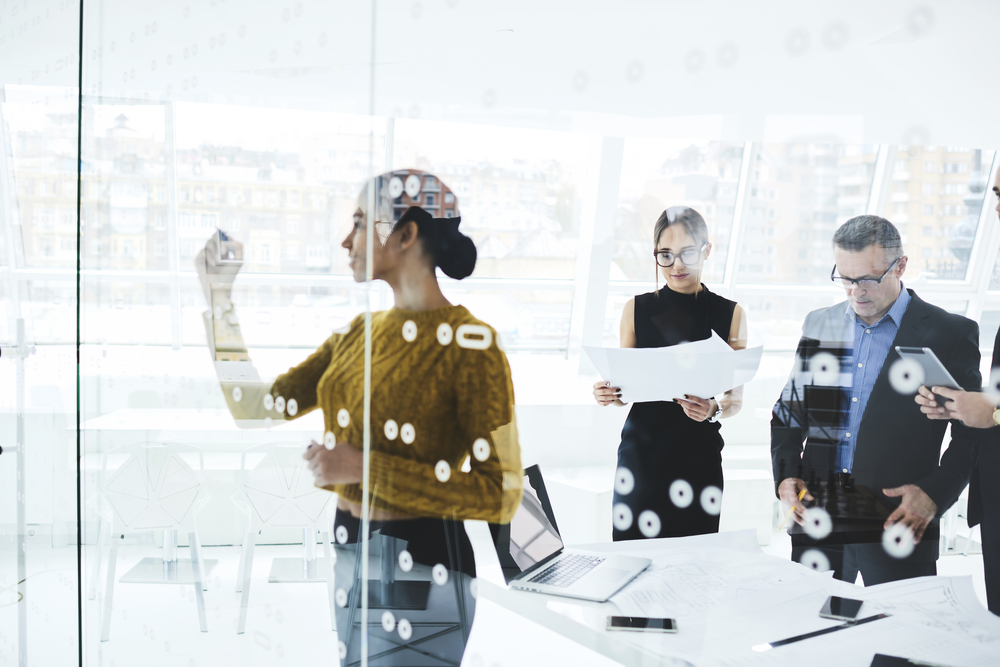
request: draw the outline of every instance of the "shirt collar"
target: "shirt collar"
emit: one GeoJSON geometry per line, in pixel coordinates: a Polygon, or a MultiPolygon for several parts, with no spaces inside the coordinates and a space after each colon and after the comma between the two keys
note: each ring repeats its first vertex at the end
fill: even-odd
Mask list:
{"type": "MultiPolygon", "coordinates": [[[[877,326],[888,317],[898,328],[911,300],[911,298],[904,284],[901,282],[899,295],[887,313],[877,322],[873,326],[877,326]]],[[[855,312],[848,302],[846,309],[846,314],[850,321],[857,323],[859,322],[855,312]]]]}

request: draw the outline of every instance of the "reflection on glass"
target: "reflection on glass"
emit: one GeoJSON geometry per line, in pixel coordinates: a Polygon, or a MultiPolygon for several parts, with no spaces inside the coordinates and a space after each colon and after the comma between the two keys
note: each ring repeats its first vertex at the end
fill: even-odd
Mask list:
{"type": "Polygon", "coordinates": [[[448,205],[448,194],[462,199],[463,230],[476,242],[478,254],[476,278],[573,278],[580,232],[582,203],[586,193],[581,188],[588,156],[586,143],[573,134],[411,120],[396,120],[394,161],[405,164],[424,164],[447,180],[452,190],[431,205],[448,205]]]}
{"type": "Polygon", "coordinates": [[[830,241],[837,227],[847,220],[866,211],[877,151],[875,146],[847,146],[832,144],[765,144],[760,146],[754,170],[739,265],[738,281],[751,283],[822,284],[828,281],[831,267],[830,241]]]}
{"type": "Polygon", "coordinates": [[[986,182],[993,157],[992,151],[945,146],[938,147],[908,146],[898,148],[885,215],[895,222],[904,236],[911,265],[910,280],[965,280],[987,187],[986,182]]]}
{"type": "MultiPolygon", "coordinates": [[[[372,278],[388,283],[396,305],[391,309],[356,316],[307,358],[272,382],[262,381],[246,346],[241,312],[232,299],[233,285],[246,262],[247,247],[220,229],[211,236],[194,261],[209,309],[203,315],[209,346],[228,408],[241,427],[266,427],[322,410],[324,437],[312,441],[303,454],[317,486],[337,494],[334,534],[338,547],[335,602],[341,652],[351,661],[363,653],[405,660],[428,651],[444,660],[460,660],[475,607],[470,585],[477,572],[474,553],[462,522],[468,518],[506,525],[520,502],[522,483],[511,374],[498,332],[461,306],[450,305],[437,283],[436,269],[457,281],[470,276],[476,265],[475,243],[460,231],[459,204],[451,189],[434,175],[408,168],[381,175],[360,189],[352,215],[353,227],[341,243],[355,282],[366,282],[369,252],[372,278]],[[363,554],[378,555],[380,577],[368,581],[363,554]],[[381,616],[383,631],[369,638],[362,618],[376,628],[371,612],[381,616]],[[429,627],[447,638],[440,644],[424,644],[429,627]],[[408,576],[396,580],[396,565],[408,576]]],[[[247,556],[242,609],[249,605],[249,560],[247,556]]],[[[238,629],[242,632],[246,615],[243,611],[238,629]]],[[[246,554],[253,554],[252,536],[246,554]]]]}
{"type": "MultiPolygon", "coordinates": [[[[0,662],[7,664],[74,664],[80,640],[76,632],[77,586],[76,513],[77,477],[74,422],[76,381],[73,344],[76,334],[75,316],[77,115],[76,98],[65,75],[47,77],[48,86],[11,85],[11,79],[0,80],[0,347],[0,567],[0,662]]],[[[0,37],[0,62],[24,67],[29,60],[5,45],[16,42],[10,30],[0,37]]],[[[64,26],[53,20],[44,29],[57,35],[64,26]]],[[[69,41],[64,47],[74,53],[77,48],[69,41]]]]}
{"type": "Polygon", "coordinates": [[[615,223],[615,248],[610,280],[648,281],[656,278],[648,260],[653,224],[661,212],[670,206],[685,205],[701,212],[708,226],[713,243],[713,254],[705,266],[703,280],[708,283],[722,282],[724,275],[743,150],[743,145],[718,142],[694,144],[681,149],[664,141],[628,139],[626,143],[618,214],[615,223]]]}

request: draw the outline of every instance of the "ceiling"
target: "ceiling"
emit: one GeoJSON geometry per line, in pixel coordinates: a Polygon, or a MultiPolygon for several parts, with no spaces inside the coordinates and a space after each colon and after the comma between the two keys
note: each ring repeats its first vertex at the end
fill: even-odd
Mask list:
{"type": "MultiPolygon", "coordinates": [[[[290,108],[575,131],[615,136],[690,136],[694,139],[942,144],[1000,149],[1000,86],[995,73],[1000,65],[1000,2],[981,0],[770,2],[509,1],[497,4],[457,0],[378,2],[244,2],[213,0],[198,3],[109,0],[85,3],[84,92],[108,97],[290,108]]],[[[0,83],[74,88],[78,74],[79,5],[68,0],[0,1],[0,83]]]]}

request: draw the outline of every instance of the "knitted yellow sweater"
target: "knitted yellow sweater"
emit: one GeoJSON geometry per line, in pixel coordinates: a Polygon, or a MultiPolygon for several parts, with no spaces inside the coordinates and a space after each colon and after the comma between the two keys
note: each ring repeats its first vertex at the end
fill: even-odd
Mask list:
{"type": "MultiPolygon", "coordinates": [[[[496,523],[508,523],[520,503],[523,478],[514,412],[514,396],[508,360],[498,345],[496,332],[473,316],[461,305],[426,311],[389,310],[372,314],[371,448],[369,489],[373,508],[419,517],[478,519],[496,523]],[[469,473],[460,471],[466,459],[472,467],[469,473]]],[[[295,418],[319,407],[323,412],[326,432],[332,433],[337,445],[362,449],[363,431],[365,317],[355,317],[346,333],[333,334],[311,357],[277,378],[269,393],[298,402],[295,418]]],[[[361,503],[361,484],[327,486],[348,501],[361,503]]]]}

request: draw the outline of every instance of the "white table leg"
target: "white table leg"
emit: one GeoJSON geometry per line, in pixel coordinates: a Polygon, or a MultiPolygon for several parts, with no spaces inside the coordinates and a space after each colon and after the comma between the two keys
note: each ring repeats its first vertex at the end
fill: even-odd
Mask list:
{"type": "Polygon", "coordinates": [[[236,593],[242,592],[246,560],[247,546],[251,539],[251,520],[249,515],[246,520],[244,535],[241,546],[240,556],[236,586],[236,593]]]}
{"type": "Polygon", "coordinates": [[[163,555],[162,559],[164,563],[173,562],[177,560],[176,550],[177,546],[177,531],[170,529],[164,529],[162,538],[163,548],[163,555]]]}
{"type": "Polygon", "coordinates": [[[251,532],[246,543],[246,562],[243,581],[241,603],[240,615],[237,628],[237,634],[243,634],[245,630],[246,621],[249,602],[250,586],[252,575],[253,554],[256,536],[256,532],[251,532]]]}
{"type": "Polygon", "coordinates": [[[331,630],[336,632],[335,603],[334,559],[330,539],[330,534],[328,530],[321,533],[321,537],[323,544],[324,553],[326,568],[326,579],[328,594],[328,599],[330,614],[331,630]]]}
{"type": "Polygon", "coordinates": [[[103,609],[101,641],[108,641],[110,631],[111,617],[113,606],[113,597],[115,578],[116,561],[120,536],[112,534],[111,539],[111,547],[108,559],[106,586],[103,609]]]}
{"type": "Polygon", "coordinates": [[[192,564],[194,567],[194,547],[197,546],[198,558],[197,566],[199,570],[195,575],[196,579],[202,583],[202,590],[208,591],[208,582],[205,570],[204,555],[196,520],[195,519],[193,527],[194,542],[190,542],[192,554],[192,564]]]}
{"type": "Polygon", "coordinates": [[[90,581],[88,584],[88,600],[94,600],[96,597],[96,590],[100,583],[101,556],[102,544],[104,540],[105,534],[110,528],[109,523],[98,516],[98,532],[95,552],[90,581]]]}
{"type": "Polygon", "coordinates": [[[207,625],[202,577],[201,549],[198,543],[196,528],[188,534],[191,553],[192,565],[192,569],[199,620],[199,624],[201,632],[207,632],[207,625]]]}

